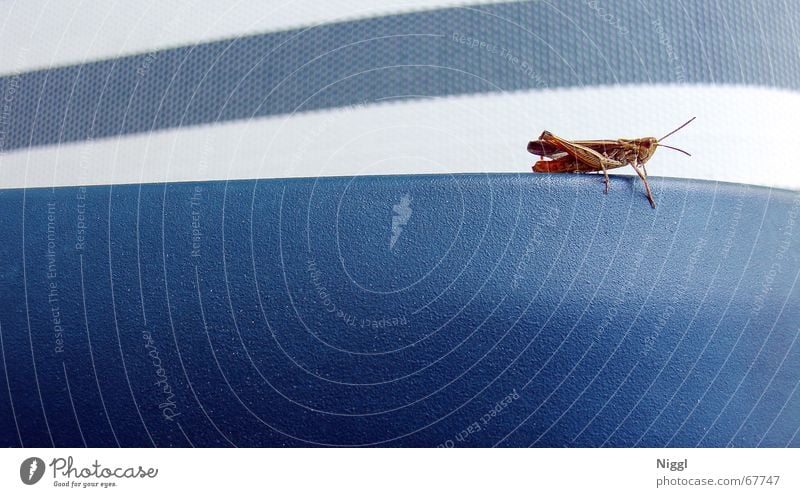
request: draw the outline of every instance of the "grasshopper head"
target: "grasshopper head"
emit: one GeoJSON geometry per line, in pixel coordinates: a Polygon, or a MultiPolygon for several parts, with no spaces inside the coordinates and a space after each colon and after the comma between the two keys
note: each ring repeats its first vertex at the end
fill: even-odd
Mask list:
{"type": "Polygon", "coordinates": [[[637,156],[639,164],[644,164],[651,158],[659,144],[659,140],[654,137],[647,137],[633,140],[637,148],[637,156]]]}

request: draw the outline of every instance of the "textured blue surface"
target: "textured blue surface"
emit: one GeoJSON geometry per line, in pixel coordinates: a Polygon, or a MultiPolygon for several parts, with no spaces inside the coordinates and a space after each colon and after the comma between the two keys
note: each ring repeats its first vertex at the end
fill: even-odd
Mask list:
{"type": "Polygon", "coordinates": [[[359,104],[464,94],[567,87],[630,84],[698,84],[753,85],[800,90],[800,60],[797,55],[800,4],[782,1],[717,0],[712,2],[601,1],[570,0],[559,2],[515,2],[464,8],[451,8],[320,25],[177,48],[0,78],[0,94],[13,96],[0,125],[0,151],[215,122],[301,112],[359,104]]]}
{"type": "Polygon", "coordinates": [[[336,178],[0,191],[0,225],[5,241],[0,246],[0,332],[3,364],[0,386],[0,444],[14,446],[271,446],[304,444],[430,446],[444,445],[559,446],[800,446],[800,343],[798,194],[753,187],[652,178],[658,209],[652,211],[637,180],[616,177],[607,196],[598,176],[545,176],[527,174],[336,178]],[[85,239],[80,247],[79,216],[84,215],[85,239]],[[391,246],[393,215],[396,239],[391,246]]]}

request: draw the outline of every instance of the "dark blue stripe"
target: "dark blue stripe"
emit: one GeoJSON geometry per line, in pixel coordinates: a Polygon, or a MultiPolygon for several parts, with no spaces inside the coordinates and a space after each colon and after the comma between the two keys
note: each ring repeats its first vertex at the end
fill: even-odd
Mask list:
{"type": "Polygon", "coordinates": [[[0,321],[5,367],[0,369],[0,446],[38,446],[59,445],[115,446],[133,446],[361,444],[435,446],[449,441],[462,446],[507,445],[565,446],[631,445],[724,446],[800,446],[800,340],[796,341],[800,319],[796,222],[800,205],[797,194],[752,187],[651,177],[659,209],[652,211],[637,178],[614,177],[611,192],[603,196],[601,177],[531,174],[337,178],[0,191],[0,303],[0,321]],[[390,244],[394,216],[404,217],[395,245],[390,244]],[[481,430],[464,433],[475,422],[481,430]]]}
{"type": "Polygon", "coordinates": [[[800,86],[799,40],[793,27],[800,25],[800,8],[796,2],[733,0],[706,2],[669,2],[614,0],[590,2],[573,0],[565,2],[533,2],[446,9],[324,25],[160,51],[154,53],[6,77],[0,81],[5,103],[0,122],[0,150],[144,132],[152,130],[337,107],[365,101],[521,90],[534,88],[641,83],[707,83],[760,85],[798,90],[800,86]]]}

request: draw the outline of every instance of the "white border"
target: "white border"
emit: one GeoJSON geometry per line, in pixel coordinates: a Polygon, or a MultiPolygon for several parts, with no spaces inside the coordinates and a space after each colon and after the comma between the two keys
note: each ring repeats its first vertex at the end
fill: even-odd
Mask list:
{"type": "MultiPolygon", "coordinates": [[[[800,484],[795,476],[800,449],[571,449],[168,449],[0,449],[1,487],[4,495],[49,495],[53,494],[135,496],[148,495],[259,495],[390,496],[407,497],[411,495],[497,496],[518,495],[760,495],[779,496],[800,494],[800,484]],[[52,470],[48,467],[42,479],[33,486],[25,486],[19,478],[20,465],[27,457],[40,457],[47,465],[54,458],[73,457],[73,467],[86,467],[97,461],[103,468],[132,467],[158,468],[156,479],[118,480],[117,488],[55,488],[52,470]],[[741,478],[761,475],[779,475],[778,484],[742,486],[711,486],[677,485],[656,488],[658,478],[700,479],[741,478]],[[682,471],[657,468],[657,459],[688,463],[682,471]]],[[[77,481],[102,481],[95,478],[84,478],[77,481]]]]}

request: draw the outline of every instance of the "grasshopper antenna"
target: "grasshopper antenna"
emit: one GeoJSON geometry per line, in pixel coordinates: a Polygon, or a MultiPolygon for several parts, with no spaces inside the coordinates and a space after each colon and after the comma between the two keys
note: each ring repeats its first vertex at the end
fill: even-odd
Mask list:
{"type": "Polygon", "coordinates": [[[679,148],[661,144],[662,143],[657,143],[657,146],[659,146],[672,149],[683,153],[687,155],[687,156],[691,156],[691,154],[679,148]]]}
{"type": "MultiPolygon", "coordinates": [[[[695,117],[693,117],[685,123],[677,128],[658,140],[659,141],[663,140],[668,137],[675,133],[686,126],[694,120],[696,119],[696,115],[695,117]]],[[[670,147],[668,148],[672,148],[674,147],[670,147]]]]}

